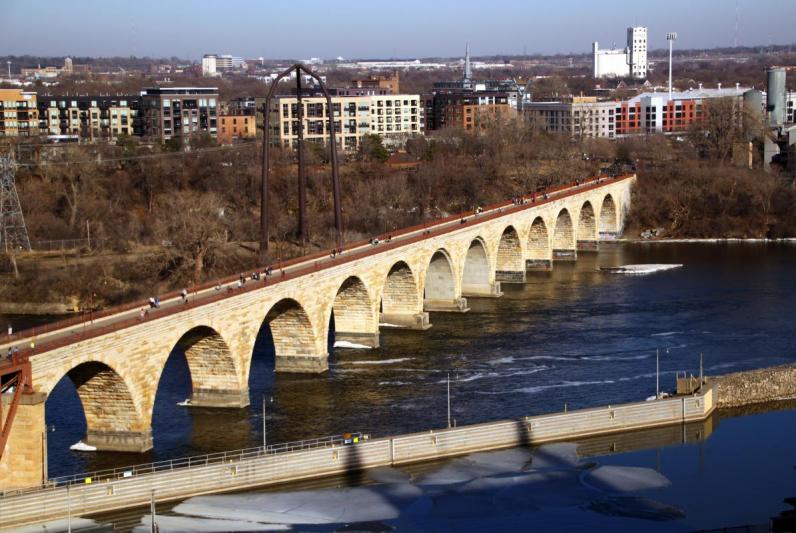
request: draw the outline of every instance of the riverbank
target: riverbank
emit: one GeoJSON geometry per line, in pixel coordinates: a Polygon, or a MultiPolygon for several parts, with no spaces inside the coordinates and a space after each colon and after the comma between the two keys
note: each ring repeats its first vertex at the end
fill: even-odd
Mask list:
{"type": "Polygon", "coordinates": [[[656,239],[630,238],[624,239],[617,239],[617,242],[626,242],[635,244],[644,243],[666,243],[670,244],[707,243],[757,243],[761,244],[782,243],[796,243],[796,238],[704,238],[674,238],[670,239],[666,238],[656,239]]]}
{"type": "Polygon", "coordinates": [[[710,377],[707,379],[715,388],[718,396],[717,405],[719,409],[790,400],[796,398],[796,364],[787,364],[777,366],[757,369],[710,377]]]}

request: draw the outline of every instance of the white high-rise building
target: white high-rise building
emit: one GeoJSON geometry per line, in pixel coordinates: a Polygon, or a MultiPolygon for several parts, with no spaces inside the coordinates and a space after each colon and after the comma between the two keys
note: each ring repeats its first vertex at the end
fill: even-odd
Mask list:
{"type": "Polygon", "coordinates": [[[600,50],[598,42],[593,42],[593,73],[595,78],[612,77],[620,78],[625,77],[632,77],[636,79],[646,79],[648,69],[647,52],[647,27],[628,27],[627,32],[627,46],[623,49],[614,49],[600,50]]]}
{"type": "Polygon", "coordinates": [[[638,79],[646,79],[648,69],[647,54],[647,27],[629,27],[627,30],[627,46],[630,54],[629,57],[630,73],[633,78],[638,79]]]}

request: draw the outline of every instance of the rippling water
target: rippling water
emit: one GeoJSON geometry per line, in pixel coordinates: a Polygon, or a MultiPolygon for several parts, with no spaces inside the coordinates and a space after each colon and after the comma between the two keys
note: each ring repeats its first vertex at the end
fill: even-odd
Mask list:
{"type": "Polygon", "coordinates": [[[146,454],[87,453],[68,450],[84,435],[85,425],[79,400],[68,378],[61,381],[47,401],[48,438],[51,476],[122,465],[259,445],[262,441],[262,396],[270,398],[267,418],[269,443],[354,431],[383,435],[446,426],[446,378],[450,372],[453,416],[458,425],[552,411],[643,399],[655,393],[655,350],[661,349],[661,388],[672,389],[676,371],[699,372],[699,354],[703,352],[706,373],[715,374],[796,361],[796,302],[796,246],[785,244],[617,244],[604,246],[599,254],[582,254],[576,264],[557,263],[552,273],[532,273],[525,285],[505,285],[502,299],[471,299],[469,314],[431,314],[432,329],[422,332],[383,330],[380,350],[330,349],[330,372],[321,376],[288,376],[274,374],[272,344],[266,327],[258,340],[250,374],[251,407],[238,410],[210,410],[177,406],[190,395],[190,378],[183,354],[173,352],[158,388],[153,423],[155,450],[146,454]],[[630,263],[684,263],[683,268],[640,277],[596,272],[597,266],[616,266],[630,263]]]}

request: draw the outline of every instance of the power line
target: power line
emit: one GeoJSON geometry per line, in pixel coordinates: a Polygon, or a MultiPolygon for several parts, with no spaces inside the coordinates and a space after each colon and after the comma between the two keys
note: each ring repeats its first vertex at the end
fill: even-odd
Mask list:
{"type": "Polygon", "coordinates": [[[35,163],[21,163],[16,165],[22,167],[64,166],[73,165],[107,163],[137,160],[154,159],[168,157],[182,157],[196,154],[211,153],[246,148],[255,147],[261,144],[260,142],[253,142],[240,145],[226,146],[177,152],[167,152],[151,154],[145,154],[132,156],[105,158],[99,157],[94,159],[90,159],[74,161],[47,161],[35,163]]]}

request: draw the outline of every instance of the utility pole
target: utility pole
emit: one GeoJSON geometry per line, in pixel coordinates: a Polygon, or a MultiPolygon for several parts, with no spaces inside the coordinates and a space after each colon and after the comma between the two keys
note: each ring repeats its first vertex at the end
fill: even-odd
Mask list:
{"type": "Polygon", "coordinates": [[[673,43],[677,38],[677,32],[671,32],[666,34],[666,38],[668,42],[669,46],[669,75],[668,82],[669,102],[668,106],[671,106],[672,94],[672,57],[673,43]]]}
{"type": "Polygon", "coordinates": [[[266,451],[267,441],[266,435],[267,431],[266,414],[266,407],[265,394],[263,394],[262,399],[262,405],[263,421],[262,425],[263,435],[263,450],[266,451]]]}
{"type": "Polygon", "coordinates": [[[448,371],[447,378],[447,424],[448,428],[451,428],[451,414],[450,391],[450,374],[448,371]]]}
{"type": "Polygon", "coordinates": [[[8,75],[8,79],[11,79],[11,61],[7,61],[8,75]]]}
{"type": "Polygon", "coordinates": [[[656,349],[656,399],[660,399],[659,382],[659,349],[656,349]]]}
{"type": "Polygon", "coordinates": [[[151,533],[156,533],[158,529],[156,522],[156,513],[155,496],[155,492],[153,489],[151,492],[150,508],[151,516],[151,522],[150,527],[151,529],[151,533]]]}

